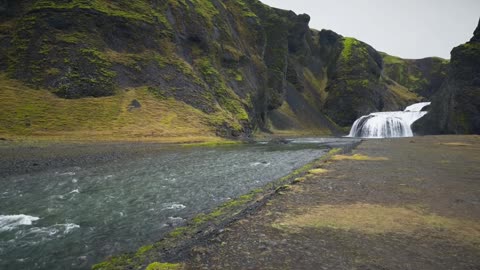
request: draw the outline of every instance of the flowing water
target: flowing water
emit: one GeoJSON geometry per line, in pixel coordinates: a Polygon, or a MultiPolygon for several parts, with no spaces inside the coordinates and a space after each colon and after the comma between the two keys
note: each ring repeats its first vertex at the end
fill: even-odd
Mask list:
{"type": "Polygon", "coordinates": [[[430,102],[421,102],[423,103],[418,103],[408,106],[404,111],[382,112],[378,112],[363,116],[355,121],[348,136],[349,137],[374,138],[407,137],[412,137],[413,133],[411,127],[413,123],[424,116],[427,112],[421,110],[430,104],[430,102]]]}
{"type": "Polygon", "coordinates": [[[114,162],[97,166],[75,167],[45,171],[33,174],[10,176],[0,180],[0,269],[88,269],[92,264],[100,261],[108,256],[134,250],[141,246],[158,240],[169,230],[184,223],[186,219],[202,212],[207,212],[226,201],[288,174],[293,170],[321,156],[328,151],[329,146],[350,145],[353,139],[309,139],[282,145],[259,144],[228,147],[202,148],[168,147],[158,155],[114,162]]]}

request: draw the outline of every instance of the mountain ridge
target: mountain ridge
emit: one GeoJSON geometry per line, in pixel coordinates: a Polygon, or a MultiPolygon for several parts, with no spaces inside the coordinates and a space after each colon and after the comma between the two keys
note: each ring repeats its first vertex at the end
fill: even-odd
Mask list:
{"type": "MultiPolygon", "coordinates": [[[[309,15],[269,7],[256,0],[229,1],[197,0],[118,1],[114,3],[99,0],[93,1],[74,0],[58,2],[46,0],[29,0],[20,5],[15,1],[4,1],[3,13],[10,15],[0,22],[0,72],[8,75],[2,78],[19,80],[31,88],[46,89],[58,97],[59,104],[65,99],[80,102],[86,98],[94,97],[99,99],[124,95],[131,89],[156,97],[159,103],[171,101],[189,106],[202,124],[197,133],[230,138],[246,138],[257,132],[290,135],[302,134],[341,135],[358,117],[375,111],[398,110],[412,103],[430,97],[444,78],[445,61],[430,60],[438,71],[432,78],[428,67],[421,69],[418,61],[402,60],[407,64],[389,63],[387,55],[383,55],[367,44],[352,38],[346,38],[332,31],[309,29],[309,15]],[[402,84],[393,79],[412,78],[416,80],[405,80],[402,84]],[[425,85],[430,86],[431,94],[424,91],[425,85]]],[[[21,104],[10,104],[14,113],[5,116],[9,124],[0,128],[0,132],[15,135],[36,136],[41,133],[56,134],[62,133],[62,125],[50,125],[45,132],[44,123],[38,121],[38,109],[26,108],[21,104]]],[[[120,128],[117,133],[135,133],[138,138],[152,136],[162,138],[170,126],[150,126],[153,132],[147,132],[148,127],[132,124],[128,130],[120,128]]],[[[116,109],[118,113],[99,122],[123,121],[129,118],[131,113],[142,115],[147,106],[141,106],[133,111],[124,106],[116,109]]],[[[86,122],[81,132],[91,131],[92,136],[108,133],[115,137],[109,125],[102,129],[100,124],[89,130],[86,122]]],[[[174,109],[167,106],[162,113],[171,114],[174,109]]],[[[144,105],[140,97],[129,95],[134,100],[144,105]]],[[[192,126],[186,115],[187,122],[178,126],[192,126]]],[[[48,115],[54,123],[58,117],[48,115]]],[[[178,117],[182,111],[175,111],[178,117]]]]}

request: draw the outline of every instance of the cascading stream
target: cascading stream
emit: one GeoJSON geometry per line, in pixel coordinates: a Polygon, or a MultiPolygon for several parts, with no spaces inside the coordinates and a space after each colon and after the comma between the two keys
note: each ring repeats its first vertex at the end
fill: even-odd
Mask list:
{"type": "Polygon", "coordinates": [[[423,103],[418,103],[408,106],[404,111],[382,112],[377,112],[364,116],[363,116],[355,121],[351,129],[350,133],[347,137],[378,138],[403,137],[412,137],[413,133],[411,127],[413,123],[424,116],[427,112],[421,110],[432,103],[428,102],[421,102],[423,103]]]}

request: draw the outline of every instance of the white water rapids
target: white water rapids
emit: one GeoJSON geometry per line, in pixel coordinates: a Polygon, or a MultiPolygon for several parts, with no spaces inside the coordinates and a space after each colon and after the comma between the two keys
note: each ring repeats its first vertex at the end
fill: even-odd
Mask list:
{"type": "Polygon", "coordinates": [[[355,121],[351,129],[350,133],[347,137],[378,138],[403,137],[412,137],[413,133],[411,127],[413,123],[424,116],[428,112],[420,110],[432,103],[428,102],[423,102],[421,103],[417,103],[409,106],[403,111],[381,112],[377,112],[364,116],[363,116],[355,121]]]}

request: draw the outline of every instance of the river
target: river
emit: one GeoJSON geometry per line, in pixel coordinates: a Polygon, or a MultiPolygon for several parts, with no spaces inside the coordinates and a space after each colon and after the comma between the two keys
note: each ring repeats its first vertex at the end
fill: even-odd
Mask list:
{"type": "Polygon", "coordinates": [[[109,256],[134,250],[143,245],[159,240],[164,234],[197,214],[207,212],[221,204],[281,177],[325,154],[332,147],[352,144],[353,139],[301,139],[284,145],[260,143],[234,146],[198,147],[166,146],[156,154],[145,157],[119,160],[105,163],[49,169],[33,173],[7,176],[0,180],[0,269],[8,270],[12,269],[86,269],[109,256]]]}

